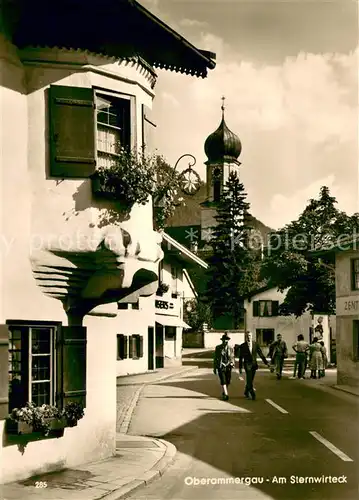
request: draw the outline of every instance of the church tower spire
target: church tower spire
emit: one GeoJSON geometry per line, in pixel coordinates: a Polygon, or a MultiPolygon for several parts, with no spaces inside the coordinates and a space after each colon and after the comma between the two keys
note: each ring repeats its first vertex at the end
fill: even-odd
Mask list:
{"type": "Polygon", "coordinates": [[[208,160],[205,162],[207,169],[207,200],[202,204],[201,213],[201,230],[203,240],[209,234],[210,228],[215,226],[216,204],[219,200],[223,192],[223,190],[231,172],[237,172],[238,176],[240,163],[238,159],[242,150],[241,142],[238,136],[229,129],[225,121],[225,96],[222,96],[221,113],[222,115],[219,127],[211,134],[207,138],[204,145],[204,149],[208,160]]]}

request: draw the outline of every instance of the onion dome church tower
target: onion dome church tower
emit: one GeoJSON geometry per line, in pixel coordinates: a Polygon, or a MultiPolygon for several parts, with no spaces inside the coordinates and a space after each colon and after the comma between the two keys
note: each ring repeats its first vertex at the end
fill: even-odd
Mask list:
{"type": "Polygon", "coordinates": [[[224,103],[225,98],[222,96],[222,119],[218,128],[211,134],[207,138],[204,145],[204,148],[207,159],[205,163],[207,167],[207,198],[205,202],[201,204],[201,239],[207,241],[210,236],[209,229],[215,225],[216,204],[219,200],[231,172],[235,171],[239,175],[239,168],[241,164],[238,160],[242,149],[241,142],[237,135],[230,130],[225,122],[224,115],[225,108],[224,103]]]}

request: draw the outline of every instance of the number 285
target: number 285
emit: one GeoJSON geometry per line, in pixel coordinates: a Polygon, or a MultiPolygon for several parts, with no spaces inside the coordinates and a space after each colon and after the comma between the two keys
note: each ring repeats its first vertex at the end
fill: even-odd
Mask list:
{"type": "Polygon", "coordinates": [[[44,482],[38,481],[36,482],[35,483],[35,488],[46,488],[47,486],[47,482],[44,482]]]}

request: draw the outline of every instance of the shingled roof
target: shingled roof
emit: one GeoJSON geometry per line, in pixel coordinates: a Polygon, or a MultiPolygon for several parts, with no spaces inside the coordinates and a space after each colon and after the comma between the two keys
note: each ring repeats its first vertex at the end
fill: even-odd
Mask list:
{"type": "Polygon", "coordinates": [[[6,20],[8,34],[15,45],[21,49],[31,46],[86,50],[120,59],[139,56],[152,66],[203,77],[207,76],[207,70],[215,68],[215,54],[197,48],[136,1],[132,0],[101,0],[101,2],[90,2],[86,0],[2,0],[0,16],[6,20]]]}

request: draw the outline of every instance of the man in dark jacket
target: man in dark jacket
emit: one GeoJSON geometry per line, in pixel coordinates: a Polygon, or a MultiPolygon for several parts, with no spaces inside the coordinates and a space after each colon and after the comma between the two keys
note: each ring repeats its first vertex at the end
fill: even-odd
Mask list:
{"type": "Polygon", "coordinates": [[[269,355],[271,359],[271,363],[275,366],[277,379],[280,380],[282,376],[282,372],[284,363],[284,359],[288,357],[288,352],[286,342],[282,338],[281,334],[277,334],[277,340],[271,343],[269,351],[269,355]]]}
{"type": "Polygon", "coordinates": [[[259,356],[267,366],[270,366],[264,355],[259,345],[256,341],[251,342],[252,339],[251,332],[247,331],[245,334],[245,342],[239,346],[239,373],[242,374],[243,366],[246,373],[246,385],[244,394],[248,399],[250,395],[254,401],[256,398],[255,392],[253,387],[253,383],[257,369],[258,369],[257,357],[259,356]]]}

